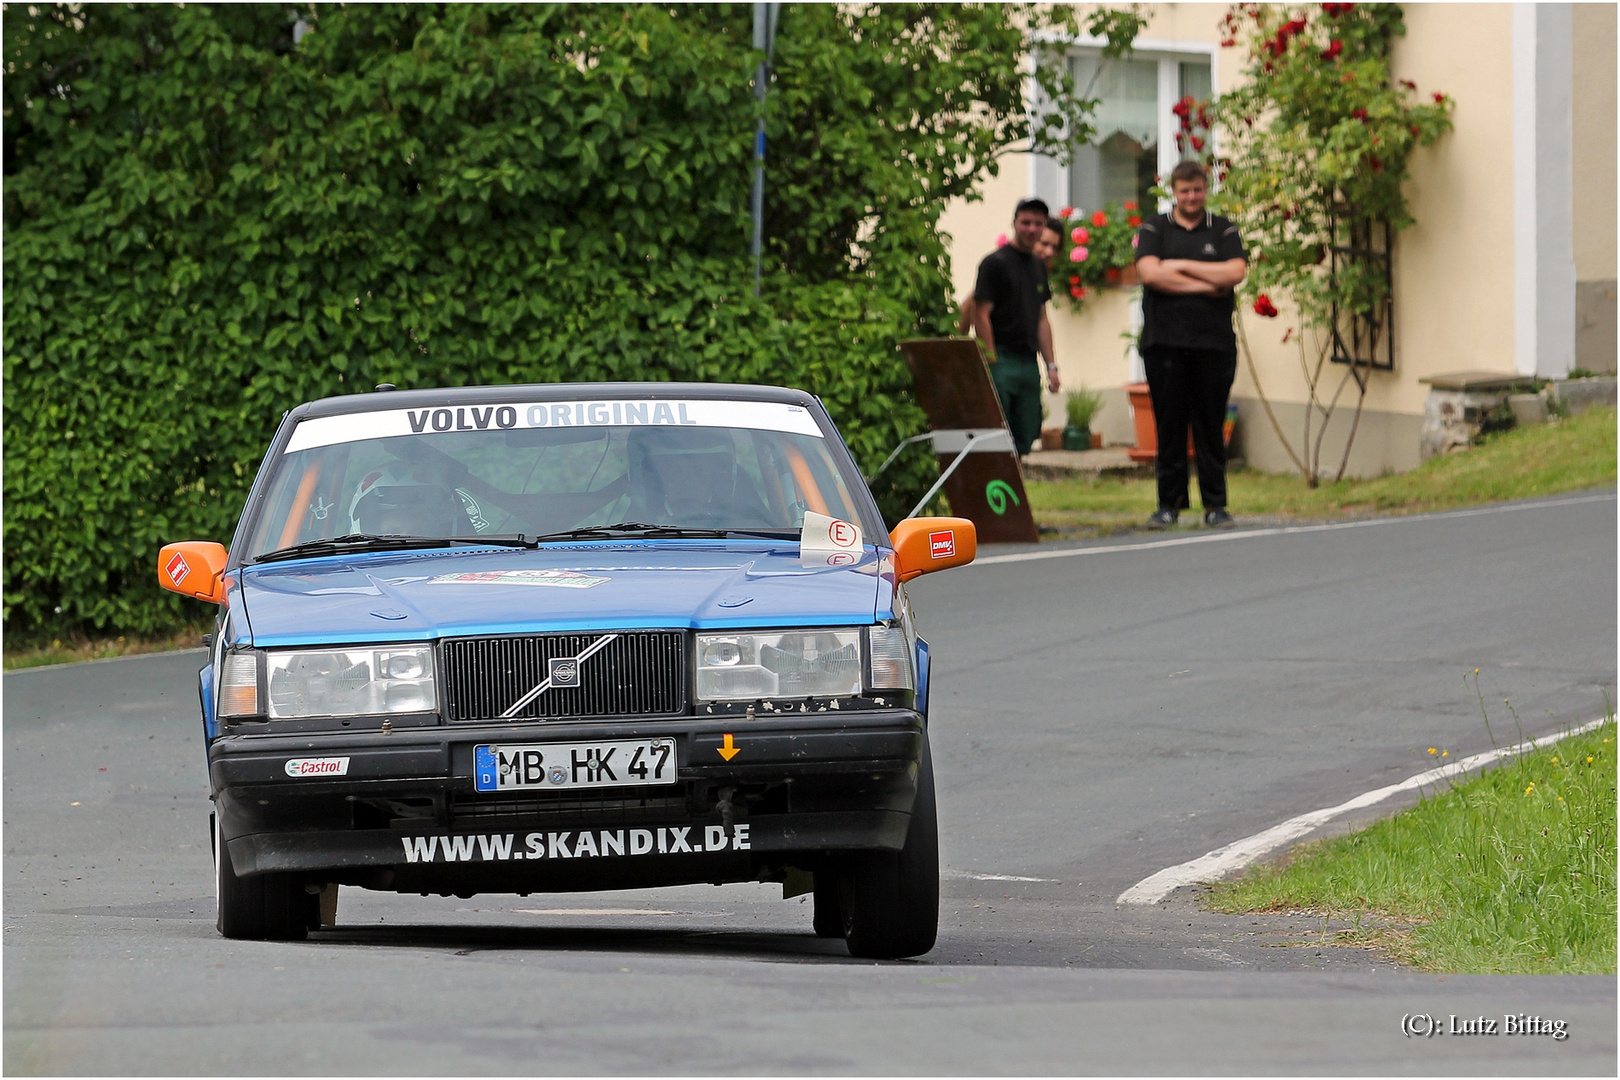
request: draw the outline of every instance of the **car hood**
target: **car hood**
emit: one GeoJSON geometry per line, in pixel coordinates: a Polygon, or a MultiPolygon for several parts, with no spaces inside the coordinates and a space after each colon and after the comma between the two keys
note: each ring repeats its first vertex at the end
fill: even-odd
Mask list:
{"type": "Polygon", "coordinates": [[[325,643],[388,642],[466,636],[623,628],[713,628],[788,625],[863,625],[875,621],[881,596],[892,594],[892,583],[880,573],[879,552],[869,545],[849,566],[827,566],[824,559],[801,555],[797,542],[659,540],[548,546],[542,549],[462,549],[358,554],[247,566],[240,571],[241,598],[253,644],[264,647],[325,643]]]}

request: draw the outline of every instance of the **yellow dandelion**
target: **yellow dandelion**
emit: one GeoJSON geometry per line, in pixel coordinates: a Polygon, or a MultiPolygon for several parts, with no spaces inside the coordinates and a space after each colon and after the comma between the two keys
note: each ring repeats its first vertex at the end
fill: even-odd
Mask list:
{"type": "Polygon", "coordinates": [[[1481,672],[1479,668],[1475,668],[1473,673],[1477,675],[1481,672]]]}
{"type": "Polygon", "coordinates": [[[1533,792],[1535,785],[1532,781],[1526,788],[1524,794],[1529,795],[1533,792]]]}
{"type": "Polygon", "coordinates": [[[1436,755],[1438,752],[1437,748],[1429,747],[1427,750],[1427,754],[1432,755],[1436,755]]]}
{"type": "Polygon", "coordinates": [[[1558,757],[1555,756],[1551,758],[1551,764],[1557,765],[1559,761],[1558,757]]]}
{"type": "Polygon", "coordinates": [[[1559,796],[1561,797],[1557,797],[1557,801],[1561,803],[1565,801],[1564,800],[1563,797],[1559,796]]]}
{"type": "Polygon", "coordinates": [[[1443,751],[1441,755],[1442,758],[1449,757],[1449,751],[1443,751]]]}
{"type": "Polygon", "coordinates": [[[1590,764],[1594,762],[1594,756],[1589,755],[1586,759],[1586,763],[1590,764]]]}

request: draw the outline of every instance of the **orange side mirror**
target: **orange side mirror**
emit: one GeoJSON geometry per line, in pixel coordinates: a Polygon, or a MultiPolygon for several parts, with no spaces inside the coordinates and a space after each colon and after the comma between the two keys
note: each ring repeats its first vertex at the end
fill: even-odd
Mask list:
{"type": "Polygon", "coordinates": [[[967,564],[976,557],[976,528],[971,520],[953,517],[907,518],[898,523],[890,535],[895,552],[899,581],[904,582],[921,574],[967,564]]]}
{"type": "Polygon", "coordinates": [[[224,603],[225,589],[222,575],[227,563],[227,550],[218,543],[194,541],[164,545],[159,554],[157,564],[158,583],[164,588],[180,594],[216,604],[224,603]]]}

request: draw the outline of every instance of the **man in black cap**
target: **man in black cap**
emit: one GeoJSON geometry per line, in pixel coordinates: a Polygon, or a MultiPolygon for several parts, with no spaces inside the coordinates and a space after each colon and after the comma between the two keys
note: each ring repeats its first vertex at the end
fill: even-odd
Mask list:
{"type": "Polygon", "coordinates": [[[1048,388],[1054,393],[1061,389],[1045,305],[1050,296],[1047,265],[1035,252],[1050,215],[1045,201],[1028,197],[1016,204],[1012,239],[980,262],[974,293],[974,327],[991,363],[991,375],[1019,456],[1025,455],[1039,438],[1041,421],[1041,381],[1037,355],[1045,360],[1048,388]]]}
{"type": "Polygon", "coordinates": [[[1247,256],[1235,224],[1206,210],[1207,174],[1197,162],[1183,160],[1170,175],[1173,210],[1143,221],[1137,236],[1136,264],[1142,285],[1144,322],[1139,345],[1149,385],[1157,434],[1158,508],[1145,524],[1159,530],[1176,524],[1181,510],[1189,507],[1186,432],[1191,424],[1206,527],[1231,527],[1234,523],[1227,506],[1223,428],[1228,398],[1236,368],[1236,340],[1233,327],[1234,290],[1247,273],[1247,256]]]}

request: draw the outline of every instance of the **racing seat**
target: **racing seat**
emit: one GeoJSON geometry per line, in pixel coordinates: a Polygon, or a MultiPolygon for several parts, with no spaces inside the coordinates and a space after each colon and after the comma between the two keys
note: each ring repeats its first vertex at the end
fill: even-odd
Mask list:
{"type": "Polygon", "coordinates": [[[630,490],[629,519],[651,523],[713,528],[759,526],[765,524],[765,508],[747,474],[738,467],[732,435],[716,429],[650,427],[632,429],[627,442],[630,490]]]}

